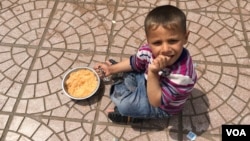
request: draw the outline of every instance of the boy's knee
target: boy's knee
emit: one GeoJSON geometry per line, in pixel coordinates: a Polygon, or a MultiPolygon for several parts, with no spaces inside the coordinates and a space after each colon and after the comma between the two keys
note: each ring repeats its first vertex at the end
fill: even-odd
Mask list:
{"type": "Polygon", "coordinates": [[[126,116],[131,116],[131,111],[132,113],[134,109],[133,104],[125,103],[127,104],[122,103],[118,105],[117,104],[118,111],[119,111],[121,115],[126,116]]]}

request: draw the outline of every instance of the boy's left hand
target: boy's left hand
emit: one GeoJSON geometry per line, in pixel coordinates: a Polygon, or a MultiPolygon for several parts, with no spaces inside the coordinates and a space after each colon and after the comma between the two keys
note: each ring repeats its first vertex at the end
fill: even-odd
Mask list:
{"type": "Polygon", "coordinates": [[[103,63],[97,63],[94,67],[94,69],[98,74],[101,78],[106,77],[110,75],[109,68],[109,66],[112,64],[110,62],[107,62],[103,63]]]}

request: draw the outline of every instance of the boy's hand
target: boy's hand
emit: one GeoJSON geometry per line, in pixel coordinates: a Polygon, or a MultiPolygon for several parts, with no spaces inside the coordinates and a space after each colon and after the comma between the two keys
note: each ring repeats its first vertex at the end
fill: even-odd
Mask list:
{"type": "Polygon", "coordinates": [[[101,78],[107,77],[107,76],[111,75],[111,74],[109,70],[109,66],[111,66],[111,63],[107,61],[108,62],[102,63],[97,63],[94,67],[94,69],[100,77],[101,78]]]}
{"type": "Polygon", "coordinates": [[[167,56],[159,55],[158,57],[153,60],[152,64],[149,64],[149,71],[153,71],[151,72],[159,74],[158,73],[158,72],[165,68],[167,65],[168,67],[168,63],[170,59],[171,58],[167,56]]]}

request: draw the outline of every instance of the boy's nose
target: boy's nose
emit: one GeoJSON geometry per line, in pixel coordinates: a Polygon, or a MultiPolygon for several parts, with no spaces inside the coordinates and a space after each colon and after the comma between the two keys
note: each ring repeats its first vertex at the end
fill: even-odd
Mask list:
{"type": "Polygon", "coordinates": [[[166,44],[163,44],[162,47],[162,52],[164,55],[168,55],[171,51],[170,47],[166,44]]]}

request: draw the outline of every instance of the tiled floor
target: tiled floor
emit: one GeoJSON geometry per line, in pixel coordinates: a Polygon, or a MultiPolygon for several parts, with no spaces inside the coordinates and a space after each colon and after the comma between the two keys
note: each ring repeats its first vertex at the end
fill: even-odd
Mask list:
{"type": "Polygon", "coordinates": [[[0,0],[0,133],[1,141],[54,141],[65,140],[76,141],[80,140],[91,141],[187,141],[186,134],[191,130],[198,135],[196,141],[221,141],[221,124],[250,124],[250,94],[250,56],[250,0],[138,0],[14,0],[0,0]],[[129,125],[114,124],[108,120],[105,110],[113,106],[109,98],[109,85],[102,85],[96,95],[84,101],[74,101],[66,97],[62,92],[61,83],[63,75],[72,68],[83,66],[92,66],[98,61],[102,61],[112,58],[119,61],[135,53],[138,47],[146,41],[143,29],[143,21],[148,11],[154,7],[163,4],[178,5],[187,15],[189,28],[191,32],[187,47],[190,51],[195,62],[199,78],[198,82],[182,113],[167,120],[149,120],[139,124],[129,125]]]}

